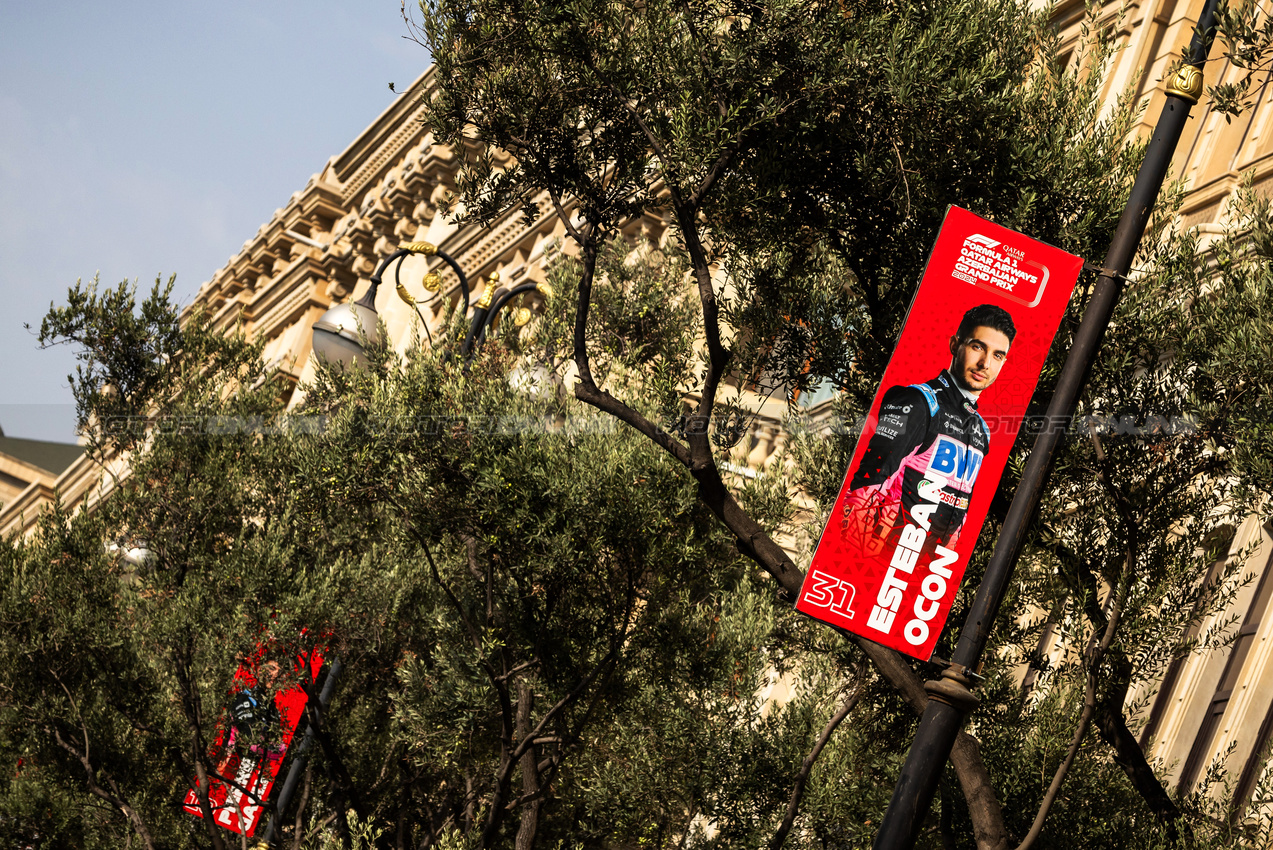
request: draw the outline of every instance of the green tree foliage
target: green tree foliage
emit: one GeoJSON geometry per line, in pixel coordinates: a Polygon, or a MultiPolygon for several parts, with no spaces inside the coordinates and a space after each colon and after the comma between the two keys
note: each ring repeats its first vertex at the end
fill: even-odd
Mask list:
{"type": "MultiPolygon", "coordinates": [[[[90,510],[49,512],[32,538],[0,544],[0,735],[7,761],[0,787],[0,842],[18,847],[235,847],[239,839],[179,810],[186,789],[216,769],[209,752],[228,703],[233,670],[262,643],[285,671],[296,653],[319,641],[345,668],[331,709],[305,718],[317,731],[315,753],[283,831],[288,841],[388,847],[445,846],[665,845],[696,836],[703,845],[755,844],[768,832],[768,814],[783,804],[783,777],[802,756],[804,732],[765,712],[761,691],[790,652],[780,637],[792,619],[696,498],[692,483],[647,441],[572,402],[515,390],[506,379],[512,356],[497,349],[468,368],[426,350],[358,372],[322,374],[302,409],[286,415],[251,343],[218,336],[197,312],[177,324],[159,286],[132,315],[157,315],[175,334],[86,335],[83,415],[102,449],[130,445],[126,470],[103,481],[110,494],[90,510]],[[100,363],[141,358],[157,363],[152,393],[130,395],[132,416],[118,416],[118,397],[100,363]],[[229,367],[197,369],[214,340],[229,367]],[[152,554],[129,561],[122,553],[141,546],[152,554]]],[[[53,318],[71,328],[130,321],[132,291],[126,286],[106,293],[81,288],[53,318]]],[[[685,333],[667,338],[665,355],[693,340],[685,333]]]]}
{"type": "MultiPolygon", "coordinates": [[[[231,846],[236,842],[176,808],[184,789],[203,771],[237,663],[269,634],[275,659],[287,663],[302,634],[318,635],[347,668],[330,711],[316,718],[316,752],[283,833],[307,846],[769,846],[806,757],[824,739],[785,841],[790,846],[868,846],[913,723],[888,678],[863,676],[853,647],[793,616],[723,533],[682,467],[644,438],[568,398],[517,388],[528,356],[560,363],[570,316],[550,302],[545,318],[489,347],[469,368],[422,350],[399,362],[382,349],[365,371],[323,373],[300,409],[284,416],[251,344],[216,336],[193,314],[171,342],[129,342],[164,369],[152,396],[135,396],[125,431],[95,411],[119,398],[104,378],[81,397],[98,447],[132,445],[127,473],[104,479],[112,494],[90,511],[48,513],[34,537],[3,545],[0,737],[15,769],[0,780],[3,840],[22,846],[231,846]],[[775,672],[796,688],[781,706],[760,699],[775,672]],[[143,544],[152,556],[132,563],[105,543],[143,544]],[[225,358],[196,360],[212,344],[225,358]]],[[[1187,626],[1227,600],[1246,574],[1240,561],[1203,587],[1197,565],[1216,556],[1196,542],[1253,495],[1234,488],[1264,472],[1266,430],[1251,428],[1269,385],[1265,327],[1232,321],[1267,308],[1270,217],[1266,202],[1248,197],[1235,212],[1250,230],[1201,254],[1192,236],[1166,232],[1146,260],[1161,270],[1132,290],[1089,398],[1090,423],[1058,468],[1052,505],[1046,508],[1012,605],[1041,612],[1024,627],[1006,615],[975,728],[1008,834],[1024,834],[1087,701],[1104,744],[1082,747],[1039,845],[1232,847],[1240,834],[1205,794],[1148,801],[1119,743],[1130,725],[1121,711],[1125,695],[1158,674],[1173,654],[1223,642],[1224,631],[1190,636],[1187,626]],[[1075,647],[1102,636],[1110,617],[1092,603],[1103,586],[1115,588],[1123,621],[1101,653],[1061,659],[1025,693],[1012,667],[1042,660],[1029,654],[1044,619],[1068,629],[1075,647]],[[1173,841],[1161,820],[1186,823],[1173,841]]],[[[598,351],[616,397],[644,399],[652,362],[681,374],[693,361],[696,326],[676,295],[686,270],[675,250],[638,256],[614,246],[601,253],[597,289],[607,329],[658,319],[660,330],[598,351]]],[[[984,838],[954,772],[944,780],[925,846],[970,846],[984,838]]],[[[791,522],[787,480],[773,473],[738,491],[740,501],[770,533],[791,522]]],[[[797,454],[815,471],[848,448],[850,438],[799,441],[797,454]]],[[[72,325],[111,319],[91,290],[72,325]]],[[[578,268],[565,262],[554,271],[558,285],[578,268]]],[[[139,351],[103,351],[102,358],[138,358],[139,351]]]]}
{"type": "Polygon", "coordinates": [[[260,452],[260,440],[249,425],[279,413],[277,395],[253,345],[209,328],[198,313],[182,328],[168,299],[170,287],[158,284],[139,306],[129,284],[101,292],[95,283],[70,290],[67,307],[51,311],[40,332],[44,342],[73,341],[81,346],[76,396],[91,451],[105,465],[94,508],[68,517],[57,510],[44,518],[34,538],[3,543],[5,625],[3,686],[6,735],[23,766],[6,779],[6,792],[29,805],[15,806],[3,824],[15,841],[75,843],[41,819],[64,819],[85,846],[115,846],[124,832],[135,834],[144,846],[168,846],[193,829],[172,795],[209,771],[207,756],[235,662],[251,650],[281,593],[277,576],[256,568],[265,545],[258,524],[244,521],[267,513],[265,490],[246,461],[260,452]],[[60,794],[66,783],[92,791],[95,810],[60,794]],[[127,560],[125,552],[145,549],[147,556],[127,560]],[[122,811],[129,817],[124,829],[114,822],[122,811]]]}

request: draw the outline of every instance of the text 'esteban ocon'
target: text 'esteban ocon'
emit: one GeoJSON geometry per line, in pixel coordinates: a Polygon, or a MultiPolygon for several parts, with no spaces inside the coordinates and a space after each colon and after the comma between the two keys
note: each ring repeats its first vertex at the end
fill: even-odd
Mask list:
{"type": "MultiPolygon", "coordinates": [[[[947,480],[931,473],[920,484],[917,491],[923,501],[915,505],[910,512],[911,520],[902,531],[867,623],[878,632],[890,633],[909,581],[900,574],[912,575],[929,536],[931,517],[942,500],[942,491],[947,485],[947,480]]],[[[957,560],[957,552],[938,544],[934,550],[934,558],[927,566],[928,573],[923,579],[913,606],[913,618],[904,626],[904,638],[915,647],[923,644],[929,639],[929,622],[936,616],[947,591],[947,579],[953,578],[949,566],[957,560]]]]}

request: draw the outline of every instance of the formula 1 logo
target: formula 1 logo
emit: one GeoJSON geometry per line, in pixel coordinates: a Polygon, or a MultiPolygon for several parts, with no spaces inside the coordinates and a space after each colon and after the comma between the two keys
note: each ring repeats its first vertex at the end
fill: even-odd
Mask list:
{"type": "Polygon", "coordinates": [[[995,248],[1001,243],[982,234],[975,234],[965,239],[965,244],[969,243],[980,244],[988,248],[995,248]]]}

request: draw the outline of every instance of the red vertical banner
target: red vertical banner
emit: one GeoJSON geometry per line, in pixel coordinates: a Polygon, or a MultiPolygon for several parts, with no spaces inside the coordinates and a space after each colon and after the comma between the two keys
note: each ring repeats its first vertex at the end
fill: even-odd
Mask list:
{"type": "Polygon", "coordinates": [[[1083,264],[1082,259],[954,207],[948,210],[894,352],[867,417],[839,495],[820,538],[797,602],[798,611],[925,661],[938,640],[1047,355],[1083,264]]]}
{"type": "MultiPolygon", "coordinates": [[[[276,682],[284,676],[277,662],[263,661],[268,646],[262,645],[252,657],[242,662],[235,673],[228,711],[219,731],[210,758],[214,774],[210,777],[209,797],[214,823],[244,835],[252,835],[258,825],[262,811],[305,708],[308,696],[299,684],[277,689],[276,682]]],[[[296,659],[292,676],[315,681],[321,668],[322,653],[315,650],[296,659]]],[[[183,807],[188,813],[202,817],[195,788],[189,788],[183,801],[183,807]]]]}

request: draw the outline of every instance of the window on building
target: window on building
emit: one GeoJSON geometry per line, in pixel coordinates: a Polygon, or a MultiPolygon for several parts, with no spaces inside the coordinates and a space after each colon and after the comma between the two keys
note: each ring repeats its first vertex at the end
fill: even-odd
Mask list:
{"type": "MultiPolygon", "coordinates": [[[[1139,742],[1143,750],[1157,733],[1166,710],[1170,704],[1187,655],[1181,655],[1171,661],[1161,682],[1151,708],[1148,721],[1141,732],[1139,742]]],[[[1219,556],[1212,564],[1207,573],[1204,586],[1209,586],[1217,582],[1224,566],[1236,532],[1235,526],[1227,525],[1215,530],[1205,545],[1206,549],[1216,552],[1219,556]]],[[[1184,634],[1184,642],[1188,643],[1196,638],[1202,626],[1199,611],[1205,600],[1202,596],[1195,601],[1191,615],[1192,621],[1184,634]]]]}
{"type": "Polygon", "coordinates": [[[836,388],[830,379],[823,377],[807,391],[794,390],[791,394],[791,401],[803,409],[811,408],[830,400],[835,396],[836,388]]]}
{"type": "MultiPolygon", "coordinates": [[[[1258,732],[1253,746],[1245,761],[1244,766],[1234,790],[1231,818],[1235,824],[1241,819],[1251,799],[1265,763],[1265,758],[1273,733],[1273,699],[1270,703],[1258,732]]],[[[1271,554],[1265,572],[1273,571],[1273,554],[1271,554]]],[[[1265,531],[1273,537],[1273,530],[1266,526],[1265,531]]]]}
{"type": "Polygon", "coordinates": [[[1265,563],[1256,590],[1235,641],[1230,648],[1224,669],[1214,695],[1204,716],[1181,774],[1179,788],[1186,791],[1192,787],[1208,762],[1228,704],[1241,675],[1244,663],[1254,644],[1254,639],[1267,612],[1269,599],[1273,592],[1273,583],[1270,579],[1270,563],[1265,563]]]}

